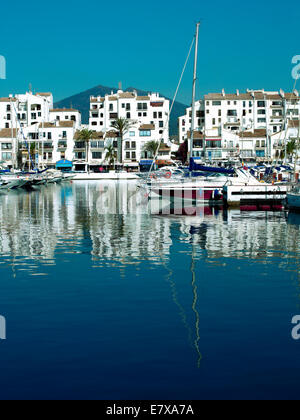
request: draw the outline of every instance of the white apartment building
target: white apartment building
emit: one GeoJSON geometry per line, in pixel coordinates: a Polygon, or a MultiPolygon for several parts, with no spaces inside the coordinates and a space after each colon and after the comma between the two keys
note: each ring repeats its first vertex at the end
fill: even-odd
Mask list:
{"type": "Polygon", "coordinates": [[[35,160],[35,165],[41,168],[55,168],[57,162],[61,160],[73,161],[75,155],[74,148],[74,139],[76,131],[76,126],[74,121],[58,121],[58,120],[53,123],[48,122],[24,128],[23,130],[26,140],[23,139],[20,131],[18,137],[18,142],[23,154],[23,163],[28,162],[28,150],[34,143],[35,149],[35,155],[31,157],[35,160]]]}
{"type": "Polygon", "coordinates": [[[125,166],[137,166],[139,161],[143,158],[148,156],[144,149],[147,142],[152,141],[159,141],[162,139],[163,143],[168,144],[169,140],[169,126],[168,122],[170,105],[169,100],[161,97],[156,93],[150,93],[146,96],[140,96],[135,92],[124,92],[120,90],[115,94],[107,95],[104,97],[91,97],[90,102],[90,108],[89,129],[98,132],[104,132],[107,139],[106,133],[113,130],[111,124],[118,118],[125,118],[131,121],[132,126],[128,132],[124,134],[123,143],[123,158],[125,166]]]}
{"type": "Polygon", "coordinates": [[[81,114],[79,110],[77,110],[70,108],[72,109],[51,109],[50,112],[49,122],[60,121],[73,121],[75,124],[76,129],[79,130],[81,129],[82,121],[81,114]]]}
{"type": "Polygon", "coordinates": [[[17,153],[17,145],[16,141],[17,135],[17,130],[15,129],[11,129],[3,128],[5,129],[0,129],[0,163],[5,165],[5,167],[10,168],[14,167],[16,163],[17,153]]]}
{"type": "Polygon", "coordinates": [[[17,153],[20,148],[23,155],[23,163],[28,162],[29,158],[28,151],[28,147],[34,143],[35,147],[35,154],[32,158],[35,164],[41,168],[47,167],[54,168],[57,162],[61,160],[73,161],[75,157],[74,140],[76,131],[82,129],[81,113],[77,110],[73,109],[53,109],[53,97],[51,93],[40,93],[34,94],[28,92],[23,95],[11,95],[7,98],[0,98],[0,161],[7,167],[15,167],[17,160],[17,153]]]}
{"type": "MultiPolygon", "coordinates": [[[[249,90],[245,93],[237,92],[233,94],[226,94],[224,90],[222,92],[205,95],[204,99],[196,102],[196,118],[194,123],[195,129],[195,141],[193,155],[205,157],[207,159],[225,159],[229,157],[254,158],[263,158],[273,152],[272,142],[276,133],[281,133],[286,130],[290,121],[299,121],[300,109],[300,100],[299,93],[296,89],[293,93],[286,93],[281,90],[277,92],[269,92],[262,90],[249,90]],[[257,145],[260,141],[260,148],[252,145],[257,145]],[[265,134],[261,137],[263,129],[265,134]],[[246,137],[253,140],[245,140],[246,137]],[[243,140],[238,140],[239,136],[243,140]]],[[[179,118],[179,133],[180,143],[191,137],[190,136],[192,121],[192,108],[188,108],[185,115],[179,118]]]]}
{"type": "Polygon", "coordinates": [[[31,91],[24,94],[11,95],[7,98],[0,98],[0,128],[18,128],[19,124],[23,127],[29,126],[40,123],[43,121],[49,121],[50,111],[53,107],[53,97],[51,93],[41,93],[33,94],[31,91]],[[18,125],[17,119],[19,123],[18,125]]]}

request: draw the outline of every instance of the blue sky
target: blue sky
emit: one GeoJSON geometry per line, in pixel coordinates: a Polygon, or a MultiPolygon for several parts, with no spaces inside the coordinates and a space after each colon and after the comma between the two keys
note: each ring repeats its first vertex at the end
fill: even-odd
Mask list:
{"type": "MultiPolygon", "coordinates": [[[[173,96],[194,32],[196,20],[203,22],[200,30],[198,96],[225,88],[228,92],[237,89],[244,90],[248,88],[275,90],[281,88],[289,90],[293,87],[291,59],[295,55],[300,55],[300,0],[291,0],[286,3],[276,0],[244,2],[239,1],[167,0],[153,0],[149,2],[133,0],[129,2],[119,1],[54,1],[44,3],[40,1],[21,2],[17,0],[14,4],[5,2],[1,5],[2,20],[0,30],[0,55],[5,56],[7,63],[7,80],[0,80],[0,96],[27,91],[30,82],[35,91],[53,91],[56,101],[100,84],[107,86],[117,86],[121,80],[124,87],[133,86],[146,90],[159,91],[168,96],[173,96]]],[[[191,103],[192,61],[186,72],[178,99],[185,103],[191,103]]]]}

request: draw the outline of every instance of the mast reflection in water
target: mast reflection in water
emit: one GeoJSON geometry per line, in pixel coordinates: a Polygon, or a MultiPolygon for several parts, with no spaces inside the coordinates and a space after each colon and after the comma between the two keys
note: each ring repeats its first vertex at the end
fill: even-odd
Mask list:
{"type": "Polygon", "coordinates": [[[86,398],[121,399],[276,398],[296,396],[300,380],[300,366],[298,344],[291,340],[291,317],[299,312],[299,265],[300,261],[299,216],[282,213],[248,213],[207,209],[193,216],[157,215],[148,212],[148,199],[141,193],[140,200],[132,200],[135,184],[75,183],[50,187],[29,193],[11,193],[0,196],[0,313],[7,319],[7,339],[4,345],[0,342],[0,398],[86,398]]]}

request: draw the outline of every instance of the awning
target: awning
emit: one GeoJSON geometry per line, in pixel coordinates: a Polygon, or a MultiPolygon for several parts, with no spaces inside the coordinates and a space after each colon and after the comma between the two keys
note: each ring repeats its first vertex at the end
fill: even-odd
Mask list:
{"type": "Polygon", "coordinates": [[[127,167],[137,167],[140,165],[136,162],[132,162],[128,163],[124,163],[124,165],[122,166],[127,167]]]}
{"type": "Polygon", "coordinates": [[[152,165],[153,164],[153,160],[148,160],[144,159],[140,161],[140,165],[152,165]]]}
{"type": "Polygon", "coordinates": [[[62,168],[71,168],[73,167],[73,163],[67,160],[61,160],[56,163],[56,167],[57,169],[62,168]]]}

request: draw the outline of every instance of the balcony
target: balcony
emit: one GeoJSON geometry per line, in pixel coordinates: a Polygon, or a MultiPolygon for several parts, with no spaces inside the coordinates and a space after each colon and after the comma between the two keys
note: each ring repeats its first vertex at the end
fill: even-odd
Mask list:
{"type": "Polygon", "coordinates": [[[58,145],[58,149],[66,149],[67,147],[67,142],[59,142],[58,145]]]}
{"type": "Polygon", "coordinates": [[[54,148],[53,143],[44,143],[43,145],[42,143],[42,148],[45,150],[53,150],[54,148]]]}

